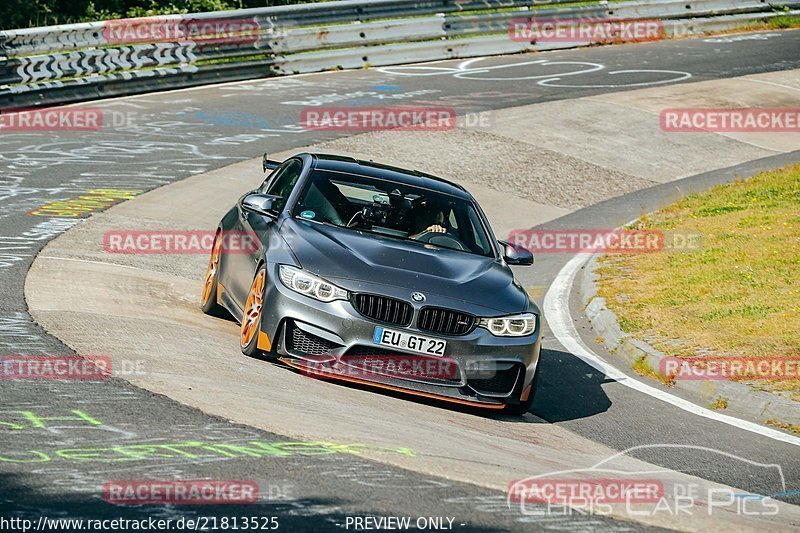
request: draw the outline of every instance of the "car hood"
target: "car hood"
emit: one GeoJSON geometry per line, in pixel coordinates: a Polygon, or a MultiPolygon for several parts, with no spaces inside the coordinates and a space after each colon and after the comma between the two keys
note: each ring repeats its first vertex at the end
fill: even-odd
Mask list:
{"type": "Polygon", "coordinates": [[[303,268],[354,291],[364,290],[364,283],[347,283],[352,281],[397,287],[410,291],[419,291],[429,295],[433,294],[506,313],[522,312],[528,308],[528,296],[516,283],[509,268],[493,258],[444,249],[307,221],[286,218],[280,232],[303,268]]]}

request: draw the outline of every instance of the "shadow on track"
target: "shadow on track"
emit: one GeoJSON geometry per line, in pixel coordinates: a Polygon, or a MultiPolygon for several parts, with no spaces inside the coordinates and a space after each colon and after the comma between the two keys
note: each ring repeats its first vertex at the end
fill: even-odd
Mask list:
{"type": "MultiPolygon", "coordinates": [[[[0,515],[7,519],[16,518],[31,520],[34,529],[41,515],[51,520],[51,531],[74,531],[90,529],[86,523],[80,528],[74,521],[70,524],[66,520],[105,520],[121,519],[147,521],[151,517],[154,521],[172,519],[172,531],[178,519],[193,520],[196,524],[199,517],[209,529],[213,526],[212,517],[216,517],[219,529],[219,520],[223,517],[237,517],[240,522],[245,517],[255,517],[259,527],[269,522],[268,517],[278,517],[280,529],[303,532],[328,531],[341,531],[335,523],[344,523],[345,515],[340,513],[320,514],[308,516],[296,512],[305,507],[333,508],[343,502],[328,500],[312,499],[289,502],[260,502],[244,505],[230,504],[194,505],[118,505],[109,503],[102,499],[100,485],[96,494],[74,492],[68,487],[60,491],[53,487],[44,488],[30,485],[30,474],[0,474],[0,515]],[[61,518],[65,521],[57,525],[54,521],[61,518]]],[[[107,530],[111,527],[107,525],[96,530],[107,530]]],[[[184,527],[186,531],[195,527],[184,527]]],[[[200,529],[203,522],[196,529],[200,529]]]]}
{"type": "MultiPolygon", "coordinates": [[[[30,486],[31,477],[28,472],[20,474],[12,473],[0,473],[0,515],[6,520],[14,518],[30,520],[29,530],[35,529],[40,516],[50,519],[50,527],[43,528],[52,531],[75,531],[91,529],[98,531],[108,531],[112,529],[109,522],[99,528],[91,528],[85,521],[83,527],[65,520],[105,520],[122,519],[143,521],[172,519],[170,530],[185,531],[202,530],[204,525],[207,531],[244,529],[264,531],[277,529],[269,521],[269,517],[277,517],[280,530],[298,532],[343,531],[347,516],[383,516],[392,512],[367,502],[358,505],[353,509],[355,502],[350,499],[308,498],[269,501],[265,500],[250,504],[172,505],[156,504],[134,505],[115,505],[102,500],[100,482],[96,494],[76,492],[69,487],[59,488],[40,483],[30,486]],[[184,527],[176,529],[176,521],[182,518],[184,527]],[[338,510],[340,506],[351,507],[346,511],[338,510]],[[60,518],[66,521],[58,524],[53,521],[60,518]],[[195,521],[191,527],[185,523],[189,520],[195,521]],[[227,520],[224,527],[221,521],[224,516],[227,520]]],[[[506,531],[506,528],[488,528],[472,523],[469,531],[506,531]]],[[[149,529],[129,527],[121,529],[149,529]]]]}
{"type": "Polygon", "coordinates": [[[602,373],[582,361],[568,352],[557,350],[542,349],[539,371],[543,373],[539,376],[538,389],[530,412],[551,423],[567,421],[589,417],[607,411],[612,403],[601,386],[614,382],[602,373]]]}
{"type": "MultiPolygon", "coordinates": [[[[493,410],[476,408],[402,392],[383,389],[368,385],[330,379],[321,379],[336,385],[392,397],[452,411],[457,411],[514,423],[554,423],[589,417],[607,411],[611,405],[611,401],[602,389],[602,384],[614,382],[600,372],[568,353],[557,350],[542,349],[540,361],[538,384],[533,405],[529,413],[535,416],[515,416],[493,410]]],[[[281,364],[270,356],[259,358],[281,364]]],[[[304,376],[310,379],[319,379],[314,377],[304,376]]]]}

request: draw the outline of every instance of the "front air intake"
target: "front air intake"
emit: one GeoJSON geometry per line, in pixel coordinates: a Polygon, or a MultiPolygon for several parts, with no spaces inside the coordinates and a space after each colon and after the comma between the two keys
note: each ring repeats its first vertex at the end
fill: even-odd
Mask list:
{"type": "Polygon", "coordinates": [[[408,326],[411,322],[413,312],[413,308],[409,303],[396,299],[378,295],[368,294],[356,294],[353,299],[352,303],[357,311],[364,316],[379,322],[401,326],[408,326]]]}

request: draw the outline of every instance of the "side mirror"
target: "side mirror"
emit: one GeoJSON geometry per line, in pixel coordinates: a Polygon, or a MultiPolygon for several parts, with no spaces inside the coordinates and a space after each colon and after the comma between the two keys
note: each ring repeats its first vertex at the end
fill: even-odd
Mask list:
{"type": "Polygon", "coordinates": [[[269,170],[273,170],[279,167],[282,163],[269,159],[267,153],[264,152],[262,162],[263,171],[266,172],[269,170]]]}
{"type": "Polygon", "coordinates": [[[528,266],[533,264],[534,260],[533,254],[526,248],[508,243],[504,241],[498,241],[504,248],[503,257],[507,264],[512,265],[528,266]]]}
{"type": "Polygon", "coordinates": [[[254,194],[249,194],[242,199],[241,206],[245,211],[267,216],[274,216],[273,208],[276,201],[281,198],[280,196],[259,194],[252,193],[254,194]]]}

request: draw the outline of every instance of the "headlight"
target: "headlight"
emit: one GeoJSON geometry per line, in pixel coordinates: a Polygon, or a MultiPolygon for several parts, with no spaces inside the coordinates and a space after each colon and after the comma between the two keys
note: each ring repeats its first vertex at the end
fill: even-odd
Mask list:
{"type": "Polygon", "coordinates": [[[536,328],[536,315],[529,313],[496,318],[484,318],[480,320],[478,325],[486,329],[496,336],[514,337],[530,335],[536,328]]]}
{"type": "Polygon", "coordinates": [[[348,292],[341,288],[321,278],[306,272],[302,269],[286,265],[280,265],[279,270],[281,280],[286,287],[294,291],[324,302],[328,302],[340,299],[348,299],[348,292]]]}

